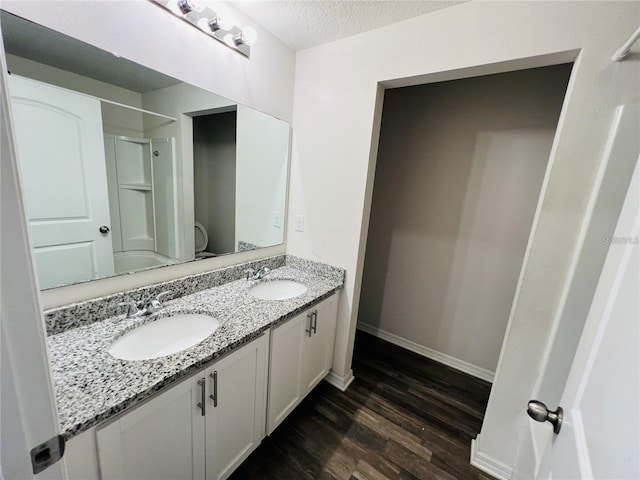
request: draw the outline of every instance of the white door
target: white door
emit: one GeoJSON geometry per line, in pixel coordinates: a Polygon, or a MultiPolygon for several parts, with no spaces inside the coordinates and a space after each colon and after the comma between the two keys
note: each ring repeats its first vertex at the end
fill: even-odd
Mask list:
{"type": "Polygon", "coordinates": [[[548,444],[536,478],[551,479],[640,479],[640,199],[640,170],[637,164],[635,171],[603,269],[560,404],[564,411],[564,419],[559,434],[548,444]]]}
{"type": "MultiPolygon", "coordinates": [[[[548,423],[529,422],[530,430],[522,443],[514,471],[514,479],[547,478],[549,474],[557,478],[584,478],[588,469],[577,472],[591,461],[594,445],[592,441],[595,435],[612,445],[620,445],[619,440],[612,436],[612,431],[597,431],[596,419],[606,419],[608,414],[619,415],[625,407],[629,407],[627,421],[632,421],[633,415],[638,416],[638,384],[627,380],[627,375],[638,377],[638,357],[627,351],[628,363],[614,369],[614,363],[621,361],[616,351],[606,352],[607,344],[595,344],[591,336],[601,320],[604,328],[613,328],[613,323],[606,327],[607,320],[602,311],[596,313],[606,300],[627,302],[627,322],[635,321],[619,328],[626,328],[627,332],[620,340],[619,353],[626,348],[638,349],[637,325],[640,320],[638,299],[617,299],[619,286],[608,284],[605,272],[610,272],[615,268],[626,268],[619,265],[614,267],[614,255],[619,254],[625,242],[630,242],[638,248],[637,216],[638,161],[639,147],[636,134],[640,126],[640,110],[637,105],[619,107],[613,124],[606,154],[608,164],[619,171],[622,163],[636,169],[615,232],[594,298],[583,298],[591,312],[582,314],[583,335],[574,341],[566,329],[561,337],[557,334],[538,389],[541,401],[556,401],[565,409],[565,424],[559,435],[555,435],[548,423]],[[616,385],[629,387],[636,392],[619,399],[615,396],[615,385],[603,385],[598,370],[608,365],[608,376],[616,385]],[[564,458],[562,466],[558,465],[555,473],[551,473],[551,457],[564,458]],[[613,409],[607,410],[601,403],[610,400],[613,409]],[[582,382],[581,390],[577,390],[576,382],[582,382]],[[563,457],[556,457],[559,447],[563,457]]],[[[602,242],[607,240],[599,235],[599,229],[590,227],[591,233],[585,237],[585,242],[602,242]]],[[[638,263],[637,259],[628,266],[627,274],[637,276],[638,263]]],[[[626,439],[623,445],[632,446],[631,439],[626,439]]],[[[607,418],[610,425],[616,425],[614,418],[607,418]]],[[[594,462],[598,463],[603,459],[596,455],[594,462]]],[[[635,456],[640,454],[637,441],[635,456]]],[[[640,431],[640,423],[636,422],[636,431],[640,431]]],[[[602,225],[597,218],[591,223],[602,225]]],[[[557,407],[555,403],[546,407],[553,409],[557,407]]],[[[584,257],[580,262],[587,262],[590,258],[584,257]]],[[[629,282],[634,280],[630,277],[624,281],[629,282]]]]}
{"type": "Polygon", "coordinates": [[[264,436],[265,426],[267,365],[268,361],[268,333],[227,356],[205,371],[209,392],[206,401],[206,461],[206,479],[211,480],[221,480],[227,478],[260,443],[264,436]]]}
{"type": "Polygon", "coordinates": [[[205,420],[198,405],[201,401],[203,389],[202,383],[203,371],[146,402],[106,425],[96,429],[96,436],[101,480],[163,480],[183,480],[204,478],[204,430],[205,420]]]}
{"type": "Polygon", "coordinates": [[[114,270],[111,234],[98,231],[102,225],[109,227],[110,221],[100,102],[93,98],[40,82],[12,75],[9,80],[18,157],[21,170],[32,244],[41,288],[82,281],[113,274],[114,270]]]}
{"type": "Polygon", "coordinates": [[[269,381],[267,423],[267,434],[271,434],[275,429],[289,414],[296,407],[303,397],[302,386],[302,370],[304,335],[308,334],[304,331],[309,328],[310,319],[307,317],[307,313],[303,313],[272,329],[271,337],[270,359],[269,366],[270,370],[269,381]]]}
{"type": "Polygon", "coordinates": [[[303,397],[307,394],[325,377],[332,365],[337,314],[337,295],[333,295],[319,304],[306,314],[307,322],[312,324],[309,335],[308,331],[304,337],[303,350],[302,373],[301,389],[303,397]]]}

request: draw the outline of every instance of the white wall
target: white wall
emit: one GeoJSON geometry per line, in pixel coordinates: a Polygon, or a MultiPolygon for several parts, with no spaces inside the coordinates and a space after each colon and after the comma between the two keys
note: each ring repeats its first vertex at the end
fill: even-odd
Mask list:
{"type": "MultiPolygon", "coordinates": [[[[615,105],[640,100],[637,80],[640,76],[638,45],[626,61],[612,64],[610,57],[638,26],[640,15],[638,2],[521,2],[469,2],[370,32],[299,52],[296,59],[296,85],[294,103],[294,133],[289,214],[305,214],[305,232],[296,232],[288,225],[287,252],[327,262],[347,269],[346,284],[341,297],[333,370],[338,377],[349,378],[350,369],[378,138],[382,85],[391,86],[409,85],[576,60],[544,184],[544,198],[536,214],[534,232],[526,254],[526,264],[513,308],[477,452],[509,474],[527,418],[524,409],[537,377],[542,354],[555,314],[562,309],[561,290],[568,279],[569,267],[594,181],[615,105]]],[[[598,271],[590,272],[588,281],[596,282],[598,271]]]]}
{"type": "Polygon", "coordinates": [[[358,320],[360,324],[409,341],[463,363],[468,371],[487,379],[492,377],[496,367],[554,135],[571,69],[568,65],[550,67],[398,89],[387,90],[385,96],[358,320]]]}
{"type": "Polygon", "coordinates": [[[285,122],[242,106],[238,106],[237,126],[236,203],[236,248],[239,241],[263,247],[284,243],[284,223],[286,203],[286,194],[290,139],[290,126],[285,122]],[[275,223],[276,211],[280,217],[280,226],[275,223]]]}
{"type": "MultiPolygon", "coordinates": [[[[2,1],[2,8],[17,15],[48,27],[166,74],[214,92],[261,111],[288,121],[292,118],[295,55],[289,48],[246,17],[235,13],[236,24],[253,26],[258,32],[258,41],[252,48],[251,58],[247,59],[218,42],[208,38],[200,32],[148,1],[97,1],[75,2],[41,1],[2,1]]],[[[42,292],[43,308],[50,307],[173,278],[283,252],[284,246],[226,257],[174,266],[42,292]]],[[[214,9],[230,9],[224,2],[207,2],[214,9]]]]}
{"type": "MultiPolygon", "coordinates": [[[[217,111],[225,111],[226,107],[237,107],[236,156],[236,209],[235,218],[236,248],[238,240],[264,246],[283,244],[284,228],[273,226],[273,213],[277,208],[284,216],[289,144],[289,126],[286,122],[244,106],[225,98],[187,84],[181,84],[143,94],[142,104],[145,109],[171,116],[176,118],[176,148],[178,153],[179,179],[184,203],[182,207],[184,225],[193,224],[194,213],[193,206],[193,117],[217,111]]],[[[184,251],[181,258],[187,259],[194,241],[192,229],[186,226],[178,231],[184,232],[184,251]]],[[[157,120],[145,116],[145,130],[149,136],[166,135],[165,130],[175,124],[165,124],[159,129],[151,129],[149,125],[157,120]]],[[[213,253],[229,252],[224,248],[213,253]]]]}

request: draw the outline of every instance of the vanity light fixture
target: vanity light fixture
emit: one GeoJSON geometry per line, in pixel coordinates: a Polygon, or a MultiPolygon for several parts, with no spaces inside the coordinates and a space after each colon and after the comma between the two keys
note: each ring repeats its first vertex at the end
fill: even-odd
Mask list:
{"type": "Polygon", "coordinates": [[[204,11],[204,7],[199,8],[196,5],[193,1],[185,0],[178,0],[177,4],[178,8],[183,15],[186,15],[193,11],[200,12],[204,11]]]}
{"type": "Polygon", "coordinates": [[[245,27],[241,32],[233,37],[234,44],[237,46],[243,44],[250,46],[254,43],[257,37],[256,31],[251,27],[245,27]]]}
{"type": "Polygon", "coordinates": [[[211,19],[205,19],[207,25],[211,32],[215,32],[219,30],[223,30],[227,31],[233,26],[226,23],[224,19],[220,15],[215,14],[211,19]]]}
{"type": "Polygon", "coordinates": [[[200,30],[210,37],[214,38],[247,57],[250,57],[250,47],[254,44],[257,37],[256,31],[250,27],[240,28],[232,24],[228,24],[215,12],[207,7],[200,7],[192,0],[149,0],[153,3],[160,6],[174,15],[200,30]]]}

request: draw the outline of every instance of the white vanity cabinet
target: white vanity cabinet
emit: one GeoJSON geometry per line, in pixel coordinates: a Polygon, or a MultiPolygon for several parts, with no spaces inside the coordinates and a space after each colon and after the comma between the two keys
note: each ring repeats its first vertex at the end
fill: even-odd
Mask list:
{"type": "Polygon", "coordinates": [[[275,429],[312,389],[321,381],[331,368],[334,349],[338,296],[335,294],[308,310],[272,330],[271,339],[267,423],[267,434],[271,434],[275,429]]]}
{"type": "Polygon", "coordinates": [[[197,404],[201,398],[199,381],[201,373],[184,381],[101,428],[96,429],[96,434],[100,471],[102,480],[121,479],[199,479],[204,477],[204,445],[205,423],[197,404]]]}
{"type": "Polygon", "coordinates": [[[168,479],[225,479],[258,446],[264,436],[266,387],[269,337],[267,333],[200,372],[104,426],[96,429],[97,448],[102,480],[117,479],[168,479]]]}
{"type": "Polygon", "coordinates": [[[220,480],[228,477],[260,443],[265,434],[265,420],[268,366],[268,332],[259,339],[233,353],[206,369],[205,374],[209,391],[206,395],[207,404],[205,416],[206,480],[220,480]]]}

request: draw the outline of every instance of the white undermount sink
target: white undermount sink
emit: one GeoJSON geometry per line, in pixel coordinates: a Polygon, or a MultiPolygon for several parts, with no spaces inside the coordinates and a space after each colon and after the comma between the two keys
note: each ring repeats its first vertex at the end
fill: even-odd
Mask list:
{"type": "Polygon", "coordinates": [[[136,328],[123,336],[113,343],[108,352],[114,357],[125,360],[143,360],[161,357],[179,352],[197,344],[212,334],[219,327],[220,322],[211,316],[200,314],[180,314],[172,316],[161,318],[136,328]]]}
{"type": "Polygon", "coordinates": [[[255,285],[249,290],[249,294],[259,299],[266,300],[283,300],[299,296],[307,291],[307,287],[304,285],[298,282],[290,280],[271,280],[255,285]]]}

